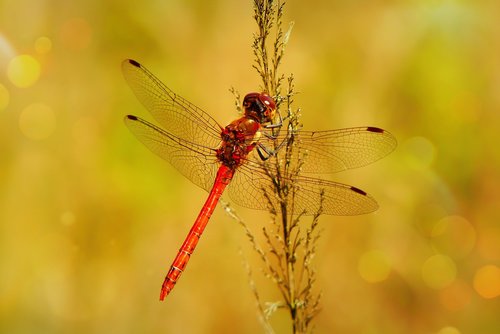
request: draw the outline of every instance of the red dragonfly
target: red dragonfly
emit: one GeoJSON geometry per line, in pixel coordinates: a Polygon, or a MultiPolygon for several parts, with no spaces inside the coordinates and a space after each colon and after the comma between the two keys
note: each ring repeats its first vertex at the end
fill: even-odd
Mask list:
{"type": "MultiPolygon", "coordinates": [[[[126,80],[137,97],[162,127],[157,126],[132,114],[125,117],[125,122],[134,135],[152,151],[167,161],[191,181],[210,193],[172,264],[162,285],[160,296],[161,301],[170,293],[186,266],[223,192],[228,185],[229,196],[239,205],[257,209],[267,209],[270,201],[277,200],[272,196],[264,197],[264,193],[273,194],[274,184],[266,166],[266,160],[275,153],[268,148],[279,147],[276,142],[286,140],[286,135],[271,135],[266,132],[278,126],[272,124],[275,115],[276,103],[267,93],[249,93],[243,99],[244,115],[224,127],[207,113],[176,94],[138,62],[129,59],[122,62],[122,69],[126,80]]],[[[298,155],[306,152],[307,158],[300,167],[303,173],[318,173],[337,172],[370,164],[393,151],[397,141],[388,131],[374,127],[357,127],[325,131],[300,131],[293,158],[298,160],[298,155]]],[[[375,211],[378,207],[376,201],[364,191],[355,187],[321,179],[298,175],[292,180],[298,189],[293,200],[293,213],[314,214],[321,207],[323,213],[334,215],[358,215],[375,211]]]]}

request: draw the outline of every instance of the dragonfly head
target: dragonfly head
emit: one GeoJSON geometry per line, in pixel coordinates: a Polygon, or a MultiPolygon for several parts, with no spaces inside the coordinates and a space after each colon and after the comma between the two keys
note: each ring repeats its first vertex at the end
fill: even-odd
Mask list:
{"type": "Polygon", "coordinates": [[[267,93],[263,92],[261,93],[250,93],[245,96],[243,101],[243,105],[245,112],[245,116],[253,118],[260,123],[267,123],[272,122],[275,114],[276,108],[276,104],[272,97],[270,97],[267,93]]]}

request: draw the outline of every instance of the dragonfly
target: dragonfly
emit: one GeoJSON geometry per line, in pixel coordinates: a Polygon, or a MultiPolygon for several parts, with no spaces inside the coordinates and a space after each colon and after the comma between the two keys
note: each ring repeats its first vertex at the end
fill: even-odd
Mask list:
{"type": "MultiPolygon", "coordinates": [[[[226,126],[222,126],[209,114],[175,93],[136,60],[127,59],[122,62],[122,69],[125,79],[138,99],[161,126],[152,123],[134,115],[125,115],[125,123],[134,135],[151,151],[167,161],[192,182],[209,192],[208,197],[172,263],[161,287],[160,300],[164,300],[172,290],[184,271],[214,210],[226,188],[230,198],[236,203],[245,207],[264,210],[269,208],[269,201],[280,201],[276,196],[265,196],[266,192],[272,195],[276,180],[269,176],[268,160],[287,138],[288,134],[273,135],[268,132],[280,126],[280,122],[273,123],[276,117],[276,102],[267,92],[250,93],[245,96],[242,103],[244,114],[226,126]]],[[[394,150],[396,146],[396,139],[390,132],[377,127],[366,126],[324,131],[300,131],[292,159],[297,159],[301,153],[307,157],[300,164],[301,173],[290,180],[298,189],[293,198],[293,213],[311,215],[321,210],[324,214],[345,216],[365,214],[377,210],[378,205],[373,197],[356,187],[306,175],[313,173],[333,173],[364,166],[382,158],[394,150]]]]}

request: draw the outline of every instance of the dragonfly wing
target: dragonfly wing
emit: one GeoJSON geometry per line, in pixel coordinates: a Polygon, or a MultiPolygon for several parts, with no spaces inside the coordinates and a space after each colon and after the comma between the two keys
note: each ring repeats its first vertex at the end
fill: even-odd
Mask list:
{"type": "Polygon", "coordinates": [[[319,179],[302,177],[298,177],[295,181],[295,198],[292,205],[294,214],[299,214],[303,212],[307,215],[313,215],[319,212],[330,215],[342,216],[346,216],[366,214],[378,210],[378,205],[374,198],[369,195],[365,192],[355,187],[331,181],[319,179]]]}
{"type": "Polygon", "coordinates": [[[133,60],[127,59],[122,62],[122,71],[127,82],[137,97],[146,108],[167,132],[172,135],[184,139],[193,143],[213,147],[217,145],[220,139],[220,134],[222,127],[208,114],[188,101],[176,94],[165,85],[149,71],[145,67],[133,60]]]}
{"type": "MultiPolygon", "coordinates": [[[[356,127],[352,128],[338,129],[326,131],[300,131],[296,137],[295,147],[293,151],[292,161],[302,161],[301,170],[307,173],[333,173],[364,166],[376,161],[391,153],[395,148],[397,144],[395,137],[389,132],[379,128],[373,127],[356,127]]],[[[282,133],[277,140],[280,142],[287,140],[287,133],[282,133]]]]}
{"type": "MultiPolygon", "coordinates": [[[[295,195],[289,197],[288,207],[290,212],[294,214],[314,215],[321,209],[322,213],[330,215],[345,216],[365,214],[378,210],[378,205],[374,198],[358,188],[351,186],[326,180],[301,176],[297,176],[294,180],[281,179],[281,186],[295,189],[295,195]]],[[[265,173],[261,163],[250,160],[238,168],[228,190],[229,195],[234,202],[245,207],[264,210],[269,208],[269,202],[272,202],[275,208],[279,208],[279,196],[276,192],[273,180],[265,173]]]]}
{"type": "Polygon", "coordinates": [[[151,151],[167,161],[191,181],[209,192],[212,187],[219,165],[216,160],[215,150],[205,146],[199,145],[177,137],[154,125],[138,117],[129,115],[125,117],[125,123],[134,135],[151,151]]]}
{"type": "Polygon", "coordinates": [[[269,208],[269,203],[264,194],[273,195],[273,186],[272,181],[265,173],[258,163],[249,160],[242,165],[238,167],[227,191],[231,199],[237,204],[244,207],[261,210],[265,210],[269,208]]]}

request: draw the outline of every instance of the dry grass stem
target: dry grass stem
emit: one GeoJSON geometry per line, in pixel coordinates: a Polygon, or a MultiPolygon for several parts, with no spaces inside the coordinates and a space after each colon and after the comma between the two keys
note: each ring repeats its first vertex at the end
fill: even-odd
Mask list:
{"type": "MultiPolygon", "coordinates": [[[[273,314],[279,310],[285,310],[289,313],[291,321],[291,332],[296,333],[310,333],[313,328],[313,320],[319,311],[320,294],[314,291],[315,273],[312,264],[319,236],[318,219],[321,214],[321,208],[314,214],[310,223],[303,223],[304,212],[297,212],[294,206],[295,194],[301,190],[295,187],[294,180],[299,173],[304,156],[298,156],[294,151],[299,140],[300,119],[300,109],[293,107],[295,93],[294,78],[280,73],[279,68],[284,56],[285,47],[289,40],[293,23],[285,33],[282,28],[282,19],[285,2],[269,0],[254,0],[254,17],[258,28],[253,37],[252,49],[254,56],[254,68],[261,79],[261,89],[269,93],[276,100],[278,115],[284,115],[282,126],[270,129],[271,135],[275,136],[282,131],[287,132],[285,141],[275,143],[274,154],[262,164],[274,186],[272,191],[263,190],[270,214],[270,222],[263,227],[259,238],[250,230],[248,226],[232,209],[225,205],[226,211],[242,226],[251,245],[260,260],[264,276],[272,281],[277,288],[282,299],[274,301],[264,301],[254,282],[250,265],[246,265],[252,291],[257,301],[260,317],[263,321],[265,330],[269,333],[273,331],[270,322],[273,314]]],[[[241,110],[238,93],[233,87],[231,91],[235,96],[237,109],[241,110]]]]}

